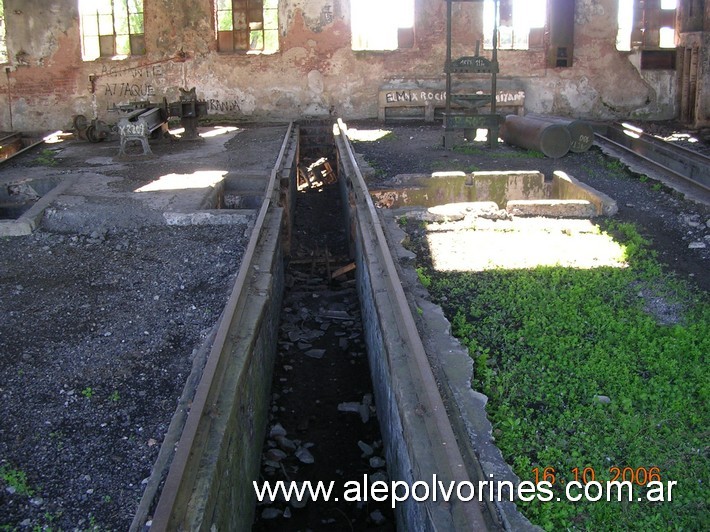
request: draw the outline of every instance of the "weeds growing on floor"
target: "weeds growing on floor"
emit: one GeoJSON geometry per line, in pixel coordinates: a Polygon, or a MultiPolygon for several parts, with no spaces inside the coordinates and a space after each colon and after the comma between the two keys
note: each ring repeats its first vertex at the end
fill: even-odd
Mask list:
{"type": "Polygon", "coordinates": [[[489,396],[487,409],[498,447],[521,480],[535,481],[541,473],[554,474],[554,500],[522,502],[518,505],[532,522],[548,530],[669,529],[710,529],[708,513],[710,466],[707,453],[710,395],[710,382],[707,378],[707,357],[710,352],[710,301],[664,271],[648,244],[632,224],[611,222],[604,229],[625,245],[628,267],[583,270],[557,267],[541,267],[529,270],[496,270],[479,273],[436,272],[429,264],[419,264],[416,273],[448,315],[454,331],[474,358],[474,387],[489,396]],[[670,500],[652,503],[644,499],[648,488],[635,484],[632,502],[566,502],[564,485],[586,470],[586,478],[602,482],[612,480],[616,470],[631,472],[631,481],[637,484],[652,473],[664,483],[677,481],[670,500]],[[650,287],[666,305],[673,305],[680,317],[670,324],[661,322],[649,309],[645,291],[639,287],[650,287]]]}

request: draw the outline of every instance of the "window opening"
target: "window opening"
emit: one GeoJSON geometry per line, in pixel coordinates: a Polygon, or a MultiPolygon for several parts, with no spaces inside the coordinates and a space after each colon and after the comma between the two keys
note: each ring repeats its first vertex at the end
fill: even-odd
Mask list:
{"type": "Polygon", "coordinates": [[[0,63],[7,63],[9,58],[8,59],[8,54],[6,38],[6,29],[4,11],[4,4],[3,0],[0,0],[0,63]]]}
{"type": "Polygon", "coordinates": [[[619,0],[618,15],[617,49],[621,51],[631,51],[631,40],[634,24],[634,0],[619,0]]]}
{"type": "Polygon", "coordinates": [[[658,2],[644,2],[640,0],[619,0],[618,7],[618,18],[617,49],[621,51],[630,51],[634,49],[650,50],[659,49],[672,49],[676,47],[675,13],[677,7],[677,0],[662,0],[658,2]]]}
{"type": "Polygon", "coordinates": [[[81,20],[82,50],[82,59],[88,61],[103,57],[123,58],[133,55],[145,55],[143,0],[80,0],[79,4],[81,20]]]}
{"type": "Polygon", "coordinates": [[[238,51],[268,53],[273,53],[279,50],[278,19],[278,0],[216,0],[216,16],[218,47],[219,51],[226,52],[238,51]]]}
{"type": "MultiPolygon", "coordinates": [[[[539,28],[544,28],[547,20],[547,0],[500,0],[498,23],[499,49],[509,49],[526,50],[530,48],[530,31],[539,28]]],[[[493,33],[495,4],[494,0],[484,0],[483,13],[484,48],[493,49],[493,33]]]]}
{"type": "Polygon", "coordinates": [[[351,15],[352,49],[356,51],[378,51],[395,50],[401,48],[412,48],[414,38],[414,0],[352,0],[350,4],[351,8],[351,15]]]}

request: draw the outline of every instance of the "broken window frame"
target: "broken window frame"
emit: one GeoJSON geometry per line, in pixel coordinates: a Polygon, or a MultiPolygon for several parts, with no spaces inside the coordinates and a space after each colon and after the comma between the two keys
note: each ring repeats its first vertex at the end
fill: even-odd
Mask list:
{"type": "MultiPolygon", "coordinates": [[[[543,37],[548,27],[548,6],[546,0],[539,0],[540,5],[536,11],[537,21],[532,22],[528,19],[530,0],[500,0],[498,19],[498,50],[520,51],[544,49],[543,37]]],[[[483,21],[484,49],[493,50],[494,0],[483,0],[483,21]]]]}
{"type": "Polygon", "coordinates": [[[401,49],[409,49],[414,48],[415,40],[415,0],[372,0],[357,0],[350,3],[351,50],[358,52],[389,52],[401,49]],[[372,15],[377,12],[377,16],[372,15]]]}
{"type": "Polygon", "coordinates": [[[6,30],[4,7],[4,1],[0,0],[0,64],[5,64],[9,62],[9,56],[7,47],[6,30]]]}
{"type": "Polygon", "coordinates": [[[618,0],[618,27],[616,47],[618,51],[627,52],[638,50],[668,51],[672,52],[676,47],[677,34],[675,26],[675,18],[678,1],[659,0],[652,2],[641,0],[618,0]],[[669,30],[673,33],[669,39],[669,30]]]}
{"type": "Polygon", "coordinates": [[[215,0],[214,5],[215,29],[218,52],[225,52],[255,54],[269,54],[278,52],[280,48],[279,39],[279,0],[215,0]]]}
{"type": "Polygon", "coordinates": [[[82,60],[87,61],[110,58],[115,59],[122,59],[137,55],[145,55],[144,0],[79,0],[82,46],[82,60]]]}

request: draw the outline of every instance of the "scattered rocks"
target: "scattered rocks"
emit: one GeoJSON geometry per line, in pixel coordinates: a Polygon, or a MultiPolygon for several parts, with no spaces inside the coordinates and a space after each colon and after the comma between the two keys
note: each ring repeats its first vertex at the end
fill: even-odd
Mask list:
{"type": "Polygon", "coordinates": [[[376,456],[374,456],[369,459],[369,464],[371,468],[377,469],[385,467],[386,463],[386,461],[380,457],[376,456]]]}
{"type": "Polygon", "coordinates": [[[374,454],[374,450],[373,447],[362,441],[358,441],[358,446],[362,452],[362,457],[364,458],[368,458],[374,454]]]}
{"type": "MultiPolygon", "coordinates": [[[[336,286],[329,286],[319,276],[314,280],[292,267],[287,274],[292,287],[285,294],[278,345],[278,361],[275,368],[271,406],[271,419],[262,462],[262,477],[271,481],[297,482],[299,488],[304,487],[303,481],[353,480],[362,478],[362,472],[368,468],[380,478],[387,478],[384,459],[378,457],[381,445],[370,381],[358,301],[353,286],[344,287],[340,280],[336,286]],[[272,456],[276,449],[285,455],[272,456]],[[355,396],[360,401],[347,401],[355,396]]],[[[359,530],[373,525],[369,514],[378,507],[342,501],[336,506],[340,511],[335,518],[329,510],[327,517],[313,521],[312,517],[318,515],[318,510],[310,507],[321,504],[306,497],[301,502],[295,499],[272,502],[267,505],[281,511],[275,521],[290,519],[288,526],[300,529],[319,528],[325,524],[338,529],[342,526],[359,530]],[[343,519],[346,515],[349,522],[348,526],[343,519]],[[308,512],[300,511],[308,505],[308,512]]],[[[385,529],[394,529],[390,509],[385,506],[380,511],[385,529]]],[[[264,529],[273,529],[273,519],[271,524],[263,523],[264,529]]],[[[261,530],[258,520],[263,518],[259,515],[254,529],[261,530]]]]}
{"type": "Polygon", "coordinates": [[[603,395],[595,395],[594,398],[596,401],[602,404],[609,404],[611,403],[611,399],[607,396],[603,395]]]}
{"type": "Polygon", "coordinates": [[[268,520],[272,520],[277,518],[284,514],[283,512],[276,508],[270,507],[264,509],[261,514],[262,519],[268,520]]]}
{"type": "Polygon", "coordinates": [[[380,510],[376,510],[370,513],[370,518],[375,525],[379,526],[385,523],[386,519],[380,510]]]}
{"type": "Polygon", "coordinates": [[[305,447],[301,447],[296,450],[295,455],[302,463],[307,464],[313,464],[315,461],[315,459],[311,453],[305,447]]]}
{"type": "Polygon", "coordinates": [[[306,355],[305,356],[316,359],[320,359],[324,357],[326,350],[324,349],[311,349],[303,353],[306,355]]]}
{"type": "Polygon", "coordinates": [[[146,485],[142,481],[152,469],[186,379],[192,367],[194,352],[205,340],[226,302],[247,241],[243,232],[231,227],[159,227],[125,230],[90,229],[86,235],[62,235],[40,229],[27,237],[5,239],[0,247],[0,351],[8,362],[0,368],[0,383],[3,390],[0,405],[0,458],[12,457],[13,466],[25,472],[34,497],[7,491],[0,480],[0,524],[15,529],[25,521],[30,529],[48,525],[44,515],[62,509],[51,524],[52,529],[71,530],[82,527],[78,523],[91,513],[99,529],[127,531],[146,485]],[[77,468],[92,471],[89,481],[77,474],[77,468]]]}

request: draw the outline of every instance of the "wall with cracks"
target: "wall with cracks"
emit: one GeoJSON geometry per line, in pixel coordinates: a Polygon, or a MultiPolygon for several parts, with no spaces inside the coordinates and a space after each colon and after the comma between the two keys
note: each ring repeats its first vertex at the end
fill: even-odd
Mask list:
{"type": "MultiPolygon", "coordinates": [[[[269,54],[219,51],[213,0],[144,0],[145,54],[126,57],[105,57],[89,61],[82,60],[81,26],[77,0],[28,1],[4,0],[8,60],[0,80],[0,129],[29,131],[69,129],[76,114],[113,123],[117,121],[116,107],[134,101],[177,101],[181,88],[196,88],[197,97],[206,102],[209,116],[237,120],[279,120],[335,114],[346,119],[376,118],[379,88],[443,88],[446,41],[446,12],[444,0],[414,0],[415,14],[413,40],[392,51],[353,51],[351,43],[351,6],[347,0],[284,0],[279,3],[279,51],[269,54]]],[[[673,118],[677,113],[676,70],[639,70],[638,54],[616,50],[617,0],[591,1],[577,1],[573,26],[574,59],[570,67],[550,67],[548,57],[551,43],[543,31],[538,42],[527,50],[502,50],[499,55],[501,86],[525,91],[527,111],[599,119],[633,116],[652,119],[673,118]]],[[[473,54],[477,41],[483,41],[483,2],[457,2],[453,8],[454,57],[473,54]]],[[[471,76],[471,87],[489,87],[488,78],[471,76]]],[[[549,0],[548,13],[554,13],[556,0],[549,0]]]]}

